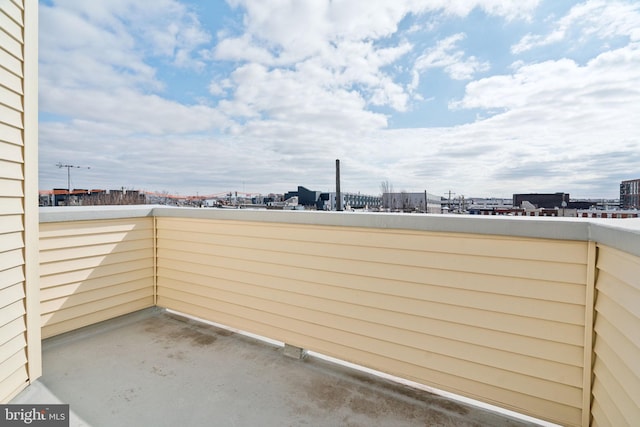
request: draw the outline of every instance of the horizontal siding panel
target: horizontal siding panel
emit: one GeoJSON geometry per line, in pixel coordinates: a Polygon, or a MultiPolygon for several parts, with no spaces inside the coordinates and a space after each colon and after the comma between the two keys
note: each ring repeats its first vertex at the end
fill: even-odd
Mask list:
{"type": "Polygon", "coordinates": [[[14,319],[0,326],[0,336],[3,340],[7,340],[21,334],[26,331],[26,329],[24,317],[19,316],[14,319]]]}
{"type": "MultiPolygon", "coordinates": [[[[21,197],[24,195],[23,192],[22,181],[9,179],[0,178],[0,197],[21,197]]],[[[2,226],[2,231],[7,229],[4,224],[0,223],[0,226],[2,226]]]]}
{"type": "Polygon", "coordinates": [[[10,0],[0,0],[0,9],[8,16],[14,21],[23,27],[23,21],[22,12],[23,10],[21,6],[10,0]]]}
{"type": "Polygon", "coordinates": [[[17,337],[22,337],[24,340],[24,334],[26,330],[25,320],[23,316],[21,316],[1,326],[0,327],[0,342],[7,342],[17,337]]]}
{"type": "Polygon", "coordinates": [[[42,338],[45,339],[62,333],[71,331],[86,326],[127,314],[153,306],[153,297],[146,296],[137,300],[129,300],[126,297],[123,302],[117,304],[113,304],[101,309],[96,309],[96,311],[90,311],[75,317],[64,320],[56,319],[56,323],[48,323],[42,327],[42,338]]]}
{"type": "Polygon", "coordinates": [[[365,255],[358,255],[326,245],[323,251],[310,251],[311,244],[291,248],[279,252],[274,249],[255,249],[248,247],[232,246],[233,242],[218,242],[214,245],[198,243],[190,240],[186,240],[187,236],[171,240],[160,230],[158,234],[159,241],[168,246],[179,248],[186,243],[196,251],[204,250],[215,255],[222,253],[230,257],[237,257],[268,262],[275,264],[292,264],[311,269],[343,271],[349,271],[355,274],[390,275],[411,277],[417,275],[424,278],[424,268],[440,270],[462,271],[495,276],[517,277],[540,280],[547,280],[583,284],[587,278],[585,265],[575,264],[545,263],[538,261],[471,256],[451,254],[423,253],[415,253],[411,256],[404,254],[383,254],[365,259],[366,250],[357,249],[365,255]]]}
{"type": "MultiPolygon", "coordinates": [[[[5,31],[4,28],[0,28],[0,47],[8,52],[17,58],[23,60],[23,42],[21,37],[17,38],[17,39],[12,37],[9,31],[5,31]]],[[[7,15],[0,12],[0,15],[7,15]]]]}
{"type": "MultiPolygon", "coordinates": [[[[580,425],[580,410],[575,408],[523,394],[505,390],[495,386],[474,381],[458,376],[454,376],[401,361],[384,357],[331,341],[315,340],[315,346],[319,352],[326,355],[370,367],[374,369],[414,381],[511,409],[521,413],[535,415],[539,417],[543,414],[545,419],[568,425],[580,425]]],[[[270,337],[291,343],[301,343],[308,339],[308,333],[296,333],[289,331],[287,337],[282,337],[281,330],[263,322],[249,322],[233,313],[218,310],[217,307],[204,307],[165,297],[158,296],[158,305],[205,319],[246,330],[251,330],[260,335],[270,337]]]]}
{"type": "MultiPolygon", "coordinates": [[[[186,263],[176,263],[179,270],[162,267],[158,268],[158,279],[160,284],[183,281],[202,286],[207,286],[239,292],[240,288],[246,294],[255,296],[259,293],[273,297],[278,294],[288,298],[303,297],[307,295],[321,298],[326,301],[325,310],[335,314],[364,319],[375,319],[380,322],[380,312],[393,314],[383,320],[386,324],[432,335],[499,349],[515,353],[528,355],[565,364],[581,367],[583,355],[582,347],[523,335],[524,331],[520,333],[509,333],[480,327],[475,323],[464,324],[461,319],[455,317],[455,321],[433,318],[433,311],[429,309],[430,304],[421,304],[414,299],[391,295],[381,295],[357,289],[327,286],[321,284],[221,268],[192,268],[186,263]]],[[[539,335],[546,337],[546,328],[541,327],[539,335]]],[[[504,322],[512,326],[514,322],[504,322]]]]}
{"type": "Polygon", "coordinates": [[[592,417],[595,425],[635,425],[640,419],[640,362],[640,266],[640,258],[600,244],[597,264],[598,272],[596,285],[597,289],[594,348],[595,355],[592,417]]]}
{"type": "Polygon", "coordinates": [[[25,335],[26,334],[22,333],[8,340],[3,341],[3,344],[0,345],[0,360],[7,360],[13,355],[20,352],[24,352],[26,347],[26,342],[25,335]]]}
{"type": "Polygon", "coordinates": [[[585,260],[581,263],[572,263],[544,262],[545,267],[540,269],[541,261],[528,259],[495,257],[480,253],[474,254],[439,252],[434,249],[420,251],[389,248],[367,247],[356,245],[341,245],[315,242],[309,235],[309,241],[297,241],[278,239],[267,240],[254,237],[239,238],[222,236],[212,239],[206,233],[207,229],[203,228],[198,232],[166,231],[159,227],[158,236],[160,241],[188,241],[193,244],[201,244],[205,245],[213,243],[231,253],[241,251],[265,254],[274,258],[304,256],[314,259],[321,257],[329,263],[340,261],[351,263],[358,261],[373,263],[386,267],[392,264],[403,267],[419,267],[489,274],[496,276],[505,276],[576,283],[584,283],[586,275],[585,260]]]}
{"type": "Polygon", "coordinates": [[[48,263],[41,264],[39,273],[43,276],[94,268],[108,269],[111,265],[137,261],[144,262],[148,260],[153,260],[154,252],[152,248],[125,252],[117,252],[100,256],[93,256],[85,258],[78,258],[48,263]]]}
{"type": "Polygon", "coordinates": [[[7,377],[3,378],[0,377],[0,397],[0,403],[7,403],[27,386],[28,376],[26,365],[22,365],[7,377]]]}
{"type": "Polygon", "coordinates": [[[619,280],[614,276],[605,271],[600,270],[598,281],[598,290],[601,295],[606,295],[608,301],[620,306],[628,315],[636,318],[637,324],[640,324],[640,295],[640,287],[636,288],[633,284],[623,282],[619,280]]]}
{"type": "Polygon", "coordinates": [[[617,408],[620,408],[620,413],[626,422],[618,425],[632,425],[640,420],[640,408],[637,403],[638,395],[630,396],[626,393],[625,389],[608,368],[608,366],[602,363],[598,365],[598,359],[594,368],[595,375],[602,387],[611,396],[615,397],[614,401],[617,408]]]}
{"type": "Polygon", "coordinates": [[[11,232],[13,233],[0,234],[0,253],[1,253],[18,249],[23,249],[24,245],[23,237],[21,232],[11,232]]]}
{"type": "Polygon", "coordinates": [[[108,277],[119,274],[149,268],[153,268],[153,258],[127,262],[123,262],[102,267],[91,268],[46,276],[41,276],[40,281],[41,285],[41,289],[46,289],[52,287],[80,282],[90,279],[94,279],[108,277]]]}
{"type": "Polygon", "coordinates": [[[147,290],[147,296],[153,296],[153,281],[145,279],[141,280],[115,284],[111,286],[101,288],[91,291],[76,293],[50,300],[41,303],[41,311],[42,315],[54,313],[58,311],[78,306],[89,304],[114,296],[136,291],[147,290]]]}
{"type": "Polygon", "coordinates": [[[607,417],[605,412],[598,400],[594,400],[592,404],[592,410],[593,418],[591,423],[591,427],[615,427],[610,421],[607,417]]]}
{"type": "Polygon", "coordinates": [[[587,248],[584,242],[579,242],[494,236],[405,230],[394,230],[348,227],[338,227],[223,220],[206,220],[166,218],[158,218],[158,227],[161,232],[170,230],[200,233],[204,236],[213,235],[213,240],[234,241],[248,237],[270,241],[282,240],[305,243],[311,242],[328,243],[340,247],[365,247],[395,249],[424,252],[436,252],[486,256],[500,258],[515,258],[568,263],[586,263],[587,248]],[[487,245],[487,241],[491,241],[491,245],[487,245]]]}
{"type": "MultiPolygon", "coordinates": [[[[234,260],[244,264],[251,262],[263,263],[263,273],[268,274],[270,265],[273,271],[279,271],[287,278],[287,271],[290,265],[306,270],[306,277],[321,277],[327,272],[334,272],[364,276],[365,280],[372,277],[386,280],[395,288],[401,287],[405,281],[419,284],[412,296],[413,298],[453,305],[475,308],[488,311],[492,311],[580,325],[584,325],[584,309],[577,305],[570,305],[541,300],[530,301],[528,305],[520,304],[524,299],[509,296],[423,284],[429,272],[415,267],[414,272],[405,267],[367,263],[358,269],[350,267],[359,263],[342,260],[337,260],[330,265],[319,261],[315,257],[316,267],[314,269],[313,260],[292,256],[283,257],[271,256],[252,252],[246,253],[239,252],[233,253],[227,248],[199,247],[194,244],[177,243],[173,247],[193,250],[199,252],[190,252],[163,248],[163,246],[172,246],[165,242],[158,248],[158,257],[204,265],[214,265],[218,262],[226,266],[234,260]],[[283,260],[290,262],[285,265],[283,260]]],[[[485,278],[479,278],[477,287],[481,287],[481,280],[489,280],[485,278]]]]}
{"type": "MultiPolygon", "coordinates": [[[[22,219],[22,215],[16,215],[6,215],[0,216],[0,230],[2,230],[2,234],[16,232],[20,232],[24,230],[22,219]]],[[[19,180],[14,182],[20,182],[19,180]]],[[[1,184],[2,179],[0,183],[1,184]]]]}
{"type": "Polygon", "coordinates": [[[617,278],[617,279],[640,291],[640,281],[638,281],[638,274],[640,271],[640,258],[609,247],[600,247],[597,264],[597,268],[602,271],[617,278]]]}
{"type": "Polygon", "coordinates": [[[18,283],[13,285],[5,287],[2,289],[0,289],[0,305],[5,306],[13,303],[17,301],[22,301],[25,295],[23,285],[23,283],[18,283]]]}
{"type": "Polygon", "coordinates": [[[0,276],[2,281],[0,287],[6,287],[11,286],[15,284],[23,282],[25,279],[23,266],[20,265],[0,272],[0,276]]]}
{"type": "Polygon", "coordinates": [[[597,335],[597,339],[594,346],[596,353],[600,358],[604,356],[598,352],[600,349],[615,348],[616,361],[622,361],[629,370],[633,372],[636,379],[640,379],[640,363],[637,362],[640,360],[640,348],[631,341],[629,337],[625,335],[617,328],[613,325],[604,317],[598,317],[595,327],[595,331],[597,335]]]}
{"type": "Polygon", "coordinates": [[[301,334],[306,333],[309,337],[306,343],[293,343],[312,350],[317,350],[313,345],[314,338],[326,338],[343,345],[358,348],[371,353],[377,353],[383,356],[454,375],[463,376],[472,380],[490,384],[500,377],[500,386],[505,389],[522,392],[526,391],[539,397],[579,407],[581,402],[581,394],[578,389],[564,386],[537,378],[493,368],[476,363],[444,356],[424,349],[419,349],[403,345],[398,345],[376,338],[367,337],[352,331],[356,324],[344,324],[351,332],[325,325],[333,320],[327,316],[316,316],[316,313],[307,312],[305,321],[291,317],[298,309],[282,304],[271,304],[280,309],[271,311],[262,301],[262,307],[258,306],[261,301],[254,298],[255,303],[251,306],[251,299],[246,296],[237,302],[224,296],[222,291],[217,292],[221,296],[214,300],[200,294],[191,294],[175,291],[166,287],[159,287],[158,297],[162,296],[187,302],[191,304],[211,307],[246,318],[250,322],[265,322],[280,329],[280,335],[286,335],[286,331],[291,330],[301,334]]]}
{"type": "Polygon", "coordinates": [[[42,302],[64,297],[78,293],[94,291],[104,287],[146,279],[152,287],[154,282],[153,273],[153,267],[148,268],[128,271],[121,273],[60,285],[41,289],[40,296],[42,302]]]}
{"type": "Polygon", "coordinates": [[[85,258],[104,255],[108,255],[118,253],[125,253],[138,250],[153,250],[153,240],[150,238],[143,240],[129,240],[118,242],[87,246],[79,248],[78,247],[40,250],[40,263],[42,264],[80,258],[85,258]]]}
{"type": "Polygon", "coordinates": [[[45,251],[54,248],[80,248],[81,251],[83,247],[118,242],[148,239],[151,246],[152,235],[150,230],[146,231],[141,231],[124,231],[116,233],[84,234],[52,238],[41,237],[41,242],[42,250],[45,251]]]}
{"type": "Polygon", "coordinates": [[[92,314],[94,312],[106,310],[123,304],[127,304],[133,301],[142,300],[150,301],[149,307],[153,305],[153,296],[149,294],[148,288],[134,291],[108,297],[85,304],[71,307],[59,310],[53,313],[46,313],[41,316],[42,325],[45,326],[92,314]]]}
{"type": "MultiPolygon", "coordinates": [[[[620,389],[615,395],[620,398],[623,394],[630,400],[636,396],[640,396],[640,377],[638,374],[640,367],[637,359],[630,364],[616,353],[607,342],[601,339],[596,345],[595,350],[597,357],[594,369],[595,375],[600,377],[611,376],[620,389]]],[[[636,408],[639,412],[640,408],[636,408]]]]}
{"type": "MultiPolygon", "coordinates": [[[[518,278],[470,273],[457,270],[447,270],[424,268],[418,276],[417,282],[451,288],[481,291],[493,294],[501,294],[574,304],[584,304],[585,298],[585,285],[544,281],[527,278],[518,278]]],[[[201,254],[213,253],[219,256],[220,252],[225,252],[224,261],[234,265],[239,264],[241,270],[245,269],[244,265],[252,262],[245,258],[229,258],[227,251],[215,251],[215,244],[198,246],[194,244],[178,240],[167,240],[160,229],[159,234],[159,249],[195,251],[202,247],[201,254]]],[[[355,276],[352,271],[341,273],[334,271],[323,271],[322,277],[316,274],[313,280],[320,281],[330,277],[335,277],[335,283],[344,283],[346,278],[350,284],[354,280],[366,280],[366,288],[373,290],[377,282],[370,275],[359,277],[355,276]]],[[[282,271],[281,276],[292,277],[302,280],[309,278],[309,271],[292,263],[284,268],[281,260],[278,264],[274,264],[271,268],[282,271]]],[[[401,281],[401,277],[394,277],[393,280],[384,281],[383,287],[387,287],[388,291],[377,288],[376,292],[389,293],[394,294],[403,290],[407,286],[411,285],[405,281],[401,289],[395,284],[401,281]]],[[[270,267],[263,264],[263,274],[270,267]]],[[[289,260],[283,254],[282,260],[289,260]]]]}
{"type": "Polygon", "coordinates": [[[10,376],[17,370],[24,366],[27,361],[26,357],[26,353],[23,349],[15,353],[8,358],[0,361],[0,379],[8,378],[10,376]]]}
{"type": "MultiPolygon", "coordinates": [[[[493,294],[501,294],[574,304],[584,304],[585,298],[585,285],[566,284],[557,282],[550,282],[528,279],[519,279],[506,277],[481,275],[456,271],[424,269],[417,279],[418,283],[403,282],[400,277],[394,277],[388,281],[383,278],[374,277],[370,274],[364,276],[355,275],[352,271],[341,272],[325,270],[322,275],[312,273],[314,282],[340,286],[345,283],[349,283],[350,287],[357,286],[362,283],[361,288],[371,291],[394,295],[398,294],[413,297],[421,289],[416,287],[419,284],[429,284],[439,286],[445,286],[449,288],[482,291],[493,294]]],[[[272,271],[274,275],[305,281],[309,279],[310,271],[292,263],[288,265],[263,263],[261,259],[255,262],[244,258],[231,258],[225,255],[220,256],[218,251],[217,256],[221,261],[212,263],[208,260],[206,265],[219,265],[240,271],[250,271],[262,274],[268,274],[272,271]]],[[[197,246],[182,242],[169,242],[161,240],[159,244],[159,249],[193,251],[197,246]]],[[[202,247],[203,255],[214,251],[211,247],[202,247]]]]}
{"type": "MultiPolygon", "coordinates": [[[[634,424],[628,424],[615,401],[617,398],[610,394],[599,378],[595,377],[593,382],[592,393],[594,400],[593,406],[597,405],[603,410],[599,411],[605,417],[599,416],[597,417],[593,424],[602,425],[608,425],[613,427],[628,426],[634,426],[634,424]]],[[[591,412],[594,417],[599,413],[597,412],[591,412]]]]}
{"type": "Polygon", "coordinates": [[[27,375],[25,363],[21,361],[26,361],[25,349],[26,345],[26,341],[24,332],[8,340],[4,341],[0,348],[0,395],[4,397],[8,401],[12,397],[26,385],[27,375]]]}
{"type": "MultiPolygon", "coordinates": [[[[12,55],[7,51],[3,50],[0,46],[0,63],[7,73],[11,81],[13,81],[13,77],[11,75],[15,76],[22,77],[22,60],[12,55]]],[[[12,100],[14,99],[12,95],[8,105],[16,105],[12,100]]],[[[12,93],[18,93],[12,90],[11,90],[12,93]]],[[[20,101],[19,105],[22,105],[22,101],[20,101]]]]}
{"type": "MultiPolygon", "coordinates": [[[[407,299],[395,299],[390,295],[377,295],[373,292],[363,293],[360,299],[361,303],[366,303],[364,298],[380,300],[371,304],[385,305],[399,311],[427,316],[430,318],[459,324],[475,326],[491,330],[512,333],[518,335],[526,335],[541,339],[581,346],[584,334],[583,328],[575,325],[559,324],[549,321],[480,310],[470,308],[446,305],[413,299],[410,294],[401,295],[401,290],[406,286],[396,286],[399,295],[407,297],[407,299]]],[[[215,277],[216,271],[214,267],[224,268],[228,263],[223,259],[213,261],[212,266],[194,265],[184,262],[161,258],[163,254],[159,253],[159,272],[164,267],[188,272],[195,271],[215,277]]],[[[358,277],[340,277],[342,284],[353,287],[358,277]]],[[[255,273],[270,276],[269,272],[256,268],[255,273]]],[[[362,289],[366,290],[367,279],[362,281],[362,289]]],[[[237,268],[242,269],[242,262],[238,262],[237,268]]],[[[250,267],[250,263],[246,262],[244,267],[250,267]]]]}
{"type": "Polygon", "coordinates": [[[124,219],[40,223],[40,252],[41,316],[43,338],[52,336],[154,305],[154,235],[152,218],[126,218],[124,219]]]}
{"type": "MultiPolygon", "coordinates": [[[[0,275],[3,270],[10,269],[24,264],[24,259],[22,249],[12,250],[0,253],[0,275]]],[[[0,306],[2,303],[0,300],[0,306]]]]}
{"type": "MultiPolygon", "coordinates": [[[[19,94],[5,87],[0,85],[0,104],[3,108],[14,111],[14,114],[20,114],[23,112],[22,103],[22,96],[19,94]]],[[[8,121],[2,120],[7,123],[11,123],[14,121],[8,121]]],[[[1,158],[5,159],[4,157],[0,157],[1,158]]],[[[1,60],[1,53],[0,58],[1,60]]]]}
{"type": "Polygon", "coordinates": [[[94,235],[116,233],[146,230],[151,233],[153,229],[153,218],[133,218],[106,220],[76,221],[43,223],[40,224],[40,238],[45,241],[50,238],[57,237],[62,237],[78,235],[94,235]]]}
{"type": "MultiPolygon", "coordinates": [[[[17,197],[12,198],[10,197],[3,197],[0,203],[0,216],[13,215],[19,215],[23,214],[24,210],[23,208],[22,199],[17,197]]],[[[0,245],[1,248],[1,242],[0,245]]]]}
{"type": "Polygon", "coordinates": [[[3,141],[3,132],[4,128],[0,127],[0,158],[8,161],[19,162],[23,162],[22,151],[22,147],[23,146],[3,141]]]}
{"type": "Polygon", "coordinates": [[[582,369],[511,352],[499,350],[491,347],[489,341],[479,345],[437,336],[429,330],[414,330],[406,326],[419,324],[421,319],[414,316],[400,316],[406,323],[397,320],[398,314],[384,310],[370,310],[370,317],[356,316],[354,312],[360,307],[314,297],[301,295],[230,282],[221,284],[215,288],[176,281],[165,282],[161,289],[167,288],[179,292],[184,288],[190,294],[242,305],[259,310],[263,309],[300,321],[308,321],[317,324],[396,344],[475,363],[527,375],[537,376],[543,379],[577,387],[581,387],[582,377],[582,369]]]}
{"type": "Polygon", "coordinates": [[[18,301],[8,304],[1,302],[0,303],[2,306],[0,310],[0,327],[5,325],[17,319],[22,317],[25,313],[23,301],[18,301]]]}
{"type": "MultiPolygon", "coordinates": [[[[16,150],[12,147],[17,147],[21,150],[23,143],[22,130],[18,128],[0,122],[0,139],[3,150],[16,150]]],[[[22,158],[22,151],[20,151],[20,158],[15,160],[15,151],[12,152],[11,157],[7,156],[6,159],[20,161],[22,158]]],[[[0,49],[0,53],[2,52],[0,49]]]]}
{"type": "MultiPolygon", "coordinates": [[[[0,159],[0,177],[8,179],[22,180],[24,178],[23,169],[22,171],[23,165],[20,163],[5,161],[0,159]]],[[[0,105],[0,120],[1,118],[3,109],[0,105]]],[[[18,117],[22,114],[18,113],[18,117]]]]}
{"type": "Polygon", "coordinates": [[[595,327],[598,328],[598,323],[600,319],[606,319],[610,324],[630,341],[636,348],[640,348],[640,322],[636,316],[618,305],[605,294],[599,294],[596,303],[596,310],[598,314],[596,320],[595,327]]]}
{"type": "MultiPolygon", "coordinates": [[[[21,95],[23,94],[22,87],[22,78],[18,75],[17,75],[3,67],[0,67],[0,85],[13,92],[21,95]]],[[[6,46],[3,43],[3,39],[10,39],[13,44],[18,48],[18,54],[13,50],[7,50],[8,54],[9,53],[17,59],[20,58],[20,52],[21,46],[7,35],[7,34],[0,30],[0,46],[6,46]]],[[[23,127],[22,123],[16,125],[20,128],[23,127]]]]}
{"type": "MultiPolygon", "coordinates": [[[[24,189],[23,140],[22,131],[24,127],[23,90],[25,83],[23,79],[23,9],[15,1],[0,0],[0,403],[6,403],[27,386],[28,379],[26,341],[24,249],[24,200],[24,189]]],[[[39,356],[32,362],[35,366],[39,364],[39,356]]]]}
{"type": "Polygon", "coordinates": [[[0,28],[14,39],[23,44],[23,34],[22,36],[23,27],[19,23],[12,19],[9,15],[10,11],[5,12],[4,8],[0,6],[0,28]]]}
{"type": "MultiPolygon", "coordinates": [[[[5,123],[12,126],[19,126],[22,122],[22,112],[12,108],[5,106],[7,105],[0,104],[0,122],[5,123]]],[[[11,162],[2,162],[4,168],[11,162]]]]}

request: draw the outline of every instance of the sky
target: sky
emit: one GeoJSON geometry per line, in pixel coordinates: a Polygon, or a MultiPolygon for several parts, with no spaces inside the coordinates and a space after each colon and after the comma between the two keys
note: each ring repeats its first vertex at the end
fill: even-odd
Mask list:
{"type": "Polygon", "coordinates": [[[56,164],[71,165],[71,188],[132,189],[186,195],[207,195],[235,191],[242,193],[283,193],[301,186],[321,191],[335,190],[335,159],[341,159],[341,191],[379,195],[384,181],[396,190],[471,197],[511,197],[513,193],[568,192],[574,198],[618,198],[621,180],[640,178],[640,2],[636,0],[226,0],[41,0],[39,4],[39,188],[67,188],[67,169],[56,164]]]}

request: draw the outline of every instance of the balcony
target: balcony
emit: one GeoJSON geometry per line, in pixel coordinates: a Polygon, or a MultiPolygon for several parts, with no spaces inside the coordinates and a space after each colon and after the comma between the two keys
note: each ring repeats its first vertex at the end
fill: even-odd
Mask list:
{"type": "Polygon", "coordinates": [[[315,355],[300,360],[283,357],[281,349],[192,319],[197,318],[285,343],[293,353],[303,349],[561,425],[631,425],[640,418],[640,334],[640,220],[599,220],[433,216],[413,215],[146,208],[43,209],[40,216],[40,262],[44,377],[16,398],[30,400],[40,391],[71,405],[79,418],[92,425],[110,424],[109,417],[175,425],[175,413],[187,414],[196,426],[218,416],[222,424],[403,425],[525,425],[527,424],[329,363],[315,355]]]}

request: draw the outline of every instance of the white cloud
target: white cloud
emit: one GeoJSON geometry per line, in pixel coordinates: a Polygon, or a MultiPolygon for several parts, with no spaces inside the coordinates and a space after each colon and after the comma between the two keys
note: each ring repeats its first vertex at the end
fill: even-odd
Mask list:
{"type": "Polygon", "coordinates": [[[231,81],[227,78],[223,78],[217,77],[215,80],[211,81],[208,87],[208,90],[211,95],[218,96],[225,95],[229,89],[233,87],[231,81]]]}
{"type": "Polygon", "coordinates": [[[640,3],[636,2],[613,0],[590,0],[575,6],[563,17],[556,22],[554,29],[547,35],[533,34],[527,34],[516,44],[512,46],[511,51],[516,54],[540,47],[556,43],[571,38],[578,43],[583,43],[589,38],[593,37],[603,40],[621,36],[629,37],[631,41],[640,41],[640,3]]]}
{"type": "Polygon", "coordinates": [[[420,74],[430,69],[437,68],[442,68],[452,79],[459,80],[464,80],[471,79],[475,73],[486,71],[490,68],[489,62],[481,62],[474,56],[466,56],[464,51],[458,48],[457,44],[466,38],[465,33],[458,33],[439,41],[435,47],[428,49],[416,59],[412,72],[413,78],[408,90],[413,91],[418,87],[420,80],[420,74]]]}
{"type": "MultiPolygon", "coordinates": [[[[199,67],[203,64],[194,55],[194,51],[201,45],[208,42],[212,37],[203,29],[196,15],[177,0],[156,0],[152,2],[143,2],[132,0],[89,1],[79,0],[56,0],[53,7],[41,5],[40,10],[46,14],[54,11],[64,11],[85,23],[84,30],[90,27],[104,36],[114,35],[122,39],[128,39],[128,43],[120,45],[120,50],[124,47],[136,48],[138,54],[143,49],[149,54],[165,57],[172,61],[175,65],[199,67]],[[134,35],[143,43],[133,44],[134,35]]],[[[83,38],[84,32],[74,24],[64,29],[66,33],[75,32],[77,36],[76,40],[87,43],[83,38]]],[[[51,19],[45,15],[43,21],[47,23],[60,23],[55,19],[51,19]]],[[[60,34],[46,32],[50,36],[58,38],[60,34]]]]}
{"type": "Polygon", "coordinates": [[[239,37],[225,38],[216,46],[214,56],[217,60],[240,61],[254,62],[264,64],[275,64],[275,59],[268,49],[256,45],[249,34],[245,34],[239,37]]]}
{"type": "Polygon", "coordinates": [[[226,121],[217,111],[202,105],[185,105],[160,97],[165,85],[158,77],[156,69],[147,62],[148,57],[160,57],[177,67],[201,67],[203,63],[195,58],[194,50],[209,39],[208,33],[202,29],[196,16],[175,0],[162,0],[146,5],[134,0],[120,0],[105,2],[91,2],[66,0],[56,2],[54,6],[40,5],[40,110],[76,120],[110,124],[130,133],[167,133],[198,132],[226,126],[226,121]]]}
{"type": "Polygon", "coordinates": [[[472,82],[467,85],[464,98],[451,104],[455,108],[508,109],[525,108],[530,109],[538,107],[542,109],[553,110],[553,114],[560,115],[567,111],[581,111],[584,115],[591,111],[601,113],[601,104],[613,99],[621,103],[630,102],[629,108],[633,111],[633,101],[637,95],[640,82],[640,43],[634,43],[625,47],[601,54],[582,67],[571,59],[552,60],[530,65],[522,65],[511,75],[497,75],[472,82]]]}
{"type": "MultiPolygon", "coordinates": [[[[347,117],[353,114],[350,127],[368,126],[371,114],[360,111],[368,106],[389,107],[397,111],[408,110],[409,94],[386,67],[395,63],[414,47],[404,39],[394,43],[388,38],[397,33],[400,21],[406,16],[434,12],[451,15],[464,16],[476,8],[507,19],[528,18],[539,1],[497,1],[493,0],[424,2],[416,0],[387,1],[356,0],[341,2],[317,1],[286,1],[234,0],[228,4],[244,10],[242,34],[219,33],[220,40],[213,52],[215,59],[251,63],[286,71],[277,75],[278,80],[291,79],[291,88],[303,80],[307,86],[315,86],[314,93],[334,94],[340,99],[346,94],[366,102],[348,103],[354,110],[342,110],[342,116],[347,117]]],[[[464,52],[452,46],[461,38],[457,35],[426,57],[421,58],[414,72],[415,76],[429,67],[441,67],[455,79],[470,79],[474,73],[488,69],[488,63],[471,56],[465,57],[464,52]]],[[[251,99],[250,94],[264,93],[254,88],[243,90],[238,84],[235,99],[223,105],[231,115],[237,112],[270,114],[269,110],[255,109],[262,103],[251,99]]],[[[320,116],[330,117],[320,110],[325,107],[332,111],[331,106],[320,103],[317,107],[320,116]]],[[[297,105],[290,103],[291,113],[295,117],[297,105]]],[[[376,122],[387,123],[381,116],[376,122]]]]}
{"type": "MultiPolygon", "coordinates": [[[[74,163],[91,165],[77,185],[96,188],[118,186],[186,192],[241,189],[264,192],[289,190],[299,184],[326,191],[333,187],[335,158],[342,159],[344,191],[378,192],[378,183],[388,177],[397,190],[440,192],[451,189],[459,194],[509,196],[512,191],[564,191],[573,188],[601,196],[622,171],[637,170],[640,105],[640,55],[637,43],[620,44],[583,63],[541,56],[537,65],[518,61],[497,71],[501,64],[463,44],[465,18],[473,9],[508,20],[531,19],[538,1],[479,0],[475,1],[283,1],[230,0],[240,18],[224,28],[204,29],[192,10],[174,0],[143,2],[119,0],[90,2],[77,0],[41,5],[41,107],[46,116],[40,126],[42,178],[43,187],[66,186],[65,174],[52,165],[71,156],[74,163]],[[468,80],[488,71],[490,59],[498,74],[466,83],[465,94],[450,106],[458,112],[472,108],[486,118],[464,125],[436,128],[388,129],[389,124],[408,119],[409,102],[424,97],[415,88],[436,67],[454,79],[468,80]],[[201,103],[190,104],[169,98],[170,73],[199,77],[201,103]],[[450,22],[462,25],[461,31],[418,53],[416,47],[450,22]],[[423,26],[423,22],[443,22],[438,28],[423,26]],[[400,24],[420,25],[402,33],[400,24]],[[208,33],[217,34],[214,46],[208,33]],[[418,56],[414,67],[407,61],[418,56]]],[[[620,10],[603,6],[556,23],[554,31],[539,37],[562,40],[576,34],[593,39],[623,35],[633,41],[632,20],[621,16],[625,10],[633,19],[634,4],[618,2],[620,10]]],[[[543,39],[530,35],[521,46],[540,44],[543,39]]],[[[464,82],[451,81],[462,89],[464,82]]]]}
{"type": "MultiPolygon", "coordinates": [[[[469,136],[473,134],[475,140],[497,145],[501,150],[489,153],[485,162],[475,162],[475,171],[485,163],[496,183],[506,180],[519,187],[527,187],[536,191],[552,191],[554,186],[559,191],[568,185],[586,192],[613,176],[614,183],[622,175],[634,170],[633,164],[640,156],[640,143],[635,135],[640,133],[640,125],[636,119],[640,114],[640,44],[635,43],[601,54],[582,66],[569,59],[564,59],[520,66],[512,75],[495,76],[468,83],[464,98],[451,107],[502,111],[493,117],[457,129],[457,144],[466,147],[474,146],[469,136]]],[[[607,194],[615,194],[615,188],[610,188],[607,194]]]]}

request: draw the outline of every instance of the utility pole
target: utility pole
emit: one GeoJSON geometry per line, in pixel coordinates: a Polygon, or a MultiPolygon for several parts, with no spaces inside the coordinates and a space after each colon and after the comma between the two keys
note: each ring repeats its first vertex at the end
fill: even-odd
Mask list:
{"type": "Polygon", "coordinates": [[[340,160],[336,158],[336,210],[338,211],[343,211],[341,194],[340,179],[340,160]]]}
{"type": "Polygon", "coordinates": [[[451,213],[451,196],[454,195],[455,197],[456,193],[452,193],[452,192],[450,189],[448,192],[448,213],[451,213]]]}
{"type": "Polygon", "coordinates": [[[428,212],[428,194],[426,188],[424,192],[425,210],[425,214],[429,213],[428,212]]]}
{"type": "Polygon", "coordinates": [[[90,167],[78,166],[77,165],[63,164],[59,162],[55,165],[59,168],[66,168],[67,170],[67,206],[69,205],[70,199],[70,169],[73,168],[83,168],[90,169],[90,167]]]}

